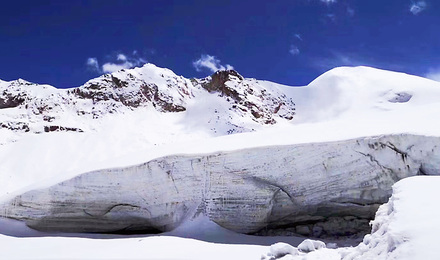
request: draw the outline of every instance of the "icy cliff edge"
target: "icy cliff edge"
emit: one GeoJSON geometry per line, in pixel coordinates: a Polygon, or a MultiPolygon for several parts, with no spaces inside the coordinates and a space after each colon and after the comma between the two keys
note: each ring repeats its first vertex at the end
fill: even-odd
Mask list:
{"type": "Polygon", "coordinates": [[[88,172],[48,188],[30,191],[2,204],[0,210],[2,216],[25,221],[28,226],[42,230],[78,232],[128,232],[132,231],[161,232],[171,230],[196,214],[203,214],[219,225],[230,230],[242,233],[267,232],[281,227],[293,233],[317,237],[353,235],[368,231],[368,221],[372,219],[379,205],[386,202],[390,196],[392,185],[403,178],[418,175],[439,175],[440,151],[440,138],[410,135],[387,135],[334,142],[265,147],[202,155],[166,156],[136,166],[88,172]]]}

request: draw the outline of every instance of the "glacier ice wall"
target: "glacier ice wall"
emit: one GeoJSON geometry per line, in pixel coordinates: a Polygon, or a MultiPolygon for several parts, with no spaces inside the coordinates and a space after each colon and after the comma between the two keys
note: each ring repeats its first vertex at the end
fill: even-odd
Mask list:
{"type": "Polygon", "coordinates": [[[405,134],[358,138],[335,142],[302,144],[256,148],[200,155],[177,155],[160,158],[135,166],[89,172],[47,188],[29,191],[0,204],[0,214],[4,217],[22,220],[30,227],[41,230],[76,232],[118,232],[131,231],[160,232],[174,229],[187,219],[202,213],[216,223],[230,230],[242,233],[253,233],[269,228],[292,227],[295,232],[307,235],[339,234],[334,232],[341,229],[348,233],[357,231],[356,223],[368,225],[368,220],[373,218],[379,205],[386,202],[391,194],[393,184],[399,180],[413,175],[438,175],[440,160],[440,138],[405,134]],[[341,219],[356,224],[348,227],[341,219]]]}

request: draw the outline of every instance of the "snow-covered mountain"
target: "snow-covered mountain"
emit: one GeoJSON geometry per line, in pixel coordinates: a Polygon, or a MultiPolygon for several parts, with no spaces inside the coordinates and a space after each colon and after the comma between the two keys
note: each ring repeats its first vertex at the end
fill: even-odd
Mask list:
{"type": "MultiPolygon", "coordinates": [[[[15,81],[0,83],[0,105],[2,120],[1,128],[18,132],[40,133],[58,131],[71,131],[82,132],[96,129],[99,122],[91,119],[111,118],[111,114],[126,114],[138,110],[148,111],[162,117],[159,113],[180,113],[182,117],[186,117],[180,123],[187,126],[195,125],[207,128],[212,135],[219,135],[251,131],[260,125],[273,124],[281,120],[291,120],[295,114],[295,104],[279,88],[262,85],[252,79],[245,79],[235,71],[219,71],[211,76],[203,79],[188,79],[178,76],[168,69],[159,68],[151,64],[147,64],[142,67],[129,70],[123,70],[91,80],[79,87],[65,90],[57,89],[47,85],[34,84],[20,79],[15,81]]],[[[151,120],[152,125],[157,123],[151,120]]]]}
{"type": "Polygon", "coordinates": [[[363,233],[378,206],[391,196],[391,186],[400,179],[416,175],[439,175],[440,145],[440,125],[436,119],[440,111],[440,83],[415,76],[365,67],[346,67],[334,69],[322,75],[307,86],[291,87],[261,80],[246,79],[235,71],[220,71],[205,79],[188,79],[176,75],[171,71],[148,64],[140,68],[120,71],[94,79],[77,88],[63,90],[19,80],[10,82],[0,81],[0,215],[23,220],[31,227],[50,230],[107,232],[138,229],[164,231],[179,228],[199,214],[223,227],[238,232],[268,234],[275,231],[314,236],[329,235],[336,230],[346,230],[346,234],[363,233]]]}

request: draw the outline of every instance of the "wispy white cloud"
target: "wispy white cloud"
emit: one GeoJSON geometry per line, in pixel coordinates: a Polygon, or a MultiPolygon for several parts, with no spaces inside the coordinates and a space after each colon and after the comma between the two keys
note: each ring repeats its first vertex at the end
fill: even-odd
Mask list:
{"type": "Polygon", "coordinates": [[[89,70],[100,73],[111,73],[123,69],[129,69],[146,63],[148,61],[144,58],[139,56],[138,51],[133,51],[131,56],[123,53],[117,53],[116,55],[112,55],[110,59],[101,66],[100,65],[97,58],[87,58],[87,66],[89,70]]]}
{"type": "Polygon", "coordinates": [[[207,69],[211,71],[211,72],[215,72],[219,70],[232,70],[233,68],[234,67],[228,64],[224,65],[221,64],[219,59],[215,58],[215,56],[212,56],[207,54],[203,54],[199,59],[193,62],[193,65],[196,70],[196,71],[200,71],[203,69],[207,69]]]}
{"type": "Polygon", "coordinates": [[[289,49],[289,53],[294,56],[299,55],[300,53],[300,51],[298,47],[294,45],[291,45],[289,49]]]}
{"type": "Polygon", "coordinates": [[[425,74],[425,77],[433,80],[438,81],[440,82],[440,66],[439,68],[431,69],[425,74]]]}
{"type": "Polygon", "coordinates": [[[333,23],[337,23],[342,20],[345,19],[355,17],[356,13],[355,9],[347,1],[329,0],[313,0],[318,3],[327,5],[327,9],[325,14],[320,18],[320,21],[324,23],[324,24],[333,23]]]}
{"type": "Polygon", "coordinates": [[[127,61],[127,58],[124,54],[120,53],[117,55],[117,60],[120,61],[127,61]]]}
{"type": "Polygon", "coordinates": [[[427,3],[424,1],[418,1],[416,2],[412,2],[411,6],[410,7],[410,11],[413,15],[417,15],[423,11],[427,8],[427,3]]]}
{"type": "Polygon", "coordinates": [[[384,69],[399,71],[405,71],[405,67],[403,64],[397,63],[381,60],[377,60],[370,55],[366,54],[361,54],[353,52],[342,52],[332,50],[334,51],[328,51],[328,53],[324,58],[323,56],[310,58],[308,61],[309,65],[319,70],[324,71],[332,69],[336,67],[345,66],[365,66],[384,69]]]}
{"type": "Polygon", "coordinates": [[[97,58],[92,57],[87,59],[87,68],[92,71],[96,72],[100,72],[100,69],[99,64],[97,58]]]}
{"type": "Polygon", "coordinates": [[[135,66],[133,63],[126,61],[123,63],[115,63],[109,62],[102,65],[102,72],[105,73],[110,73],[121,70],[122,69],[127,69],[135,67],[135,66]]]}
{"type": "Polygon", "coordinates": [[[320,1],[329,5],[329,4],[333,4],[337,2],[337,0],[320,0],[320,1]]]}
{"type": "Polygon", "coordinates": [[[326,57],[317,57],[311,60],[311,65],[316,68],[322,70],[328,70],[336,67],[345,66],[368,66],[377,67],[375,63],[371,60],[367,58],[354,54],[350,53],[344,53],[333,51],[326,57]]]}
{"type": "Polygon", "coordinates": [[[351,17],[353,17],[355,14],[355,10],[353,8],[349,7],[347,7],[347,14],[351,17]]]}
{"type": "Polygon", "coordinates": [[[326,18],[332,22],[336,22],[336,15],[332,13],[328,13],[327,15],[326,13],[326,18]]]}

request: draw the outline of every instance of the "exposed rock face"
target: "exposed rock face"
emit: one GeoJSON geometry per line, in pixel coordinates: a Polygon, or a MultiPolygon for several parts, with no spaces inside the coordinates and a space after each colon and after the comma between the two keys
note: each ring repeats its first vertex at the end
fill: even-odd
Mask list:
{"type": "Polygon", "coordinates": [[[218,224],[230,230],[243,233],[253,233],[266,229],[289,228],[297,233],[313,236],[346,235],[363,229],[368,220],[372,219],[379,205],[387,201],[391,193],[391,186],[400,179],[416,175],[438,175],[440,160],[440,138],[409,135],[386,136],[363,138],[334,142],[258,148],[204,155],[163,157],[140,165],[124,168],[103,170],[86,173],[48,188],[30,191],[0,205],[0,214],[5,217],[23,220],[30,227],[41,230],[80,232],[114,232],[143,230],[147,232],[171,230],[196,213],[202,213],[218,224]],[[336,233],[343,228],[344,234],[336,233]]]}
{"type": "Polygon", "coordinates": [[[231,104],[233,109],[237,109],[244,114],[250,114],[254,121],[266,124],[272,124],[276,123],[274,116],[275,114],[282,118],[289,120],[293,119],[295,112],[295,106],[294,102],[283,94],[271,93],[267,90],[258,86],[258,84],[252,84],[252,81],[246,80],[237,72],[234,70],[226,70],[224,71],[218,71],[209,77],[195,82],[199,82],[202,87],[212,93],[217,93],[221,96],[226,97],[231,104]]]}
{"type": "MultiPolygon", "coordinates": [[[[67,95],[67,91],[55,89],[53,86],[36,84],[21,79],[9,82],[3,82],[0,86],[0,106],[2,119],[0,124],[0,128],[7,129],[15,133],[40,133],[46,131],[40,126],[46,122],[51,122],[57,120],[66,115],[66,110],[75,103],[71,96],[67,95]],[[39,127],[33,127],[37,125],[39,127]]],[[[70,128],[70,126],[62,126],[62,128],[70,128]]]]}
{"type": "Polygon", "coordinates": [[[21,91],[17,91],[19,90],[21,86],[26,85],[28,86],[32,84],[23,80],[17,80],[12,82],[11,83],[8,88],[2,89],[2,91],[0,94],[0,109],[17,107],[18,106],[24,103],[27,98],[28,94],[28,93],[21,91]]]}
{"type": "MultiPolygon", "coordinates": [[[[163,112],[178,112],[185,111],[185,107],[186,99],[191,98],[190,81],[176,76],[166,77],[162,75],[164,83],[159,87],[156,80],[142,78],[140,75],[135,76],[128,71],[123,71],[113,74],[106,74],[96,79],[90,81],[78,88],[73,89],[68,92],[81,99],[92,100],[93,104],[104,103],[109,103],[102,111],[114,112],[118,110],[121,106],[131,109],[140,107],[144,107],[150,104],[157,110],[163,112]]],[[[88,112],[93,114],[93,111],[88,112]]]]}
{"type": "Polygon", "coordinates": [[[65,127],[59,126],[45,126],[44,129],[45,132],[49,132],[64,131],[81,132],[83,132],[84,131],[78,128],[65,127]]]}
{"type": "Polygon", "coordinates": [[[8,129],[12,131],[27,132],[31,131],[29,129],[29,128],[28,124],[21,122],[0,122],[0,128],[4,128],[8,129]]]}
{"type": "Polygon", "coordinates": [[[25,97],[21,95],[18,95],[14,96],[9,94],[5,92],[3,92],[3,95],[0,99],[0,109],[16,107],[20,105],[25,101],[25,97]]]}

